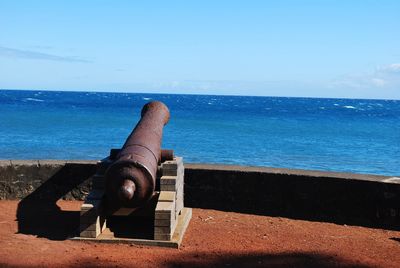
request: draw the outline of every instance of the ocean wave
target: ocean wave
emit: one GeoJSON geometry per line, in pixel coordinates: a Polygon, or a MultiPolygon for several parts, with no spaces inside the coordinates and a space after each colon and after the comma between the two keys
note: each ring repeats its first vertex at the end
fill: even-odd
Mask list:
{"type": "Polygon", "coordinates": [[[147,101],[150,100],[151,100],[151,98],[145,97],[142,98],[142,99],[147,101]]]}
{"type": "Polygon", "coordinates": [[[27,101],[42,102],[44,102],[44,100],[35,98],[25,98],[22,100],[27,101]]]}
{"type": "Polygon", "coordinates": [[[240,163],[244,165],[252,165],[316,169],[381,174],[399,177],[400,169],[397,156],[399,146],[393,146],[397,141],[400,124],[400,102],[375,100],[306,99],[292,98],[276,100],[276,98],[184,95],[147,95],[143,93],[128,94],[128,96],[111,93],[88,94],[79,92],[43,92],[41,96],[36,96],[34,92],[0,90],[0,156],[4,158],[22,158],[43,159],[47,157],[50,149],[53,158],[64,159],[101,159],[111,147],[119,146],[119,142],[125,140],[131,126],[140,115],[141,102],[147,102],[144,97],[165,101],[171,112],[171,122],[167,125],[163,139],[164,146],[173,148],[188,160],[231,163],[240,163]],[[110,118],[117,118],[109,122],[112,126],[97,134],[95,126],[100,126],[110,118]],[[25,132],[31,134],[28,139],[21,131],[21,121],[25,132]],[[102,95],[109,95],[109,101],[105,101],[102,95]],[[213,137],[205,143],[203,137],[213,137]],[[250,151],[255,145],[259,149],[250,151]],[[247,157],[236,157],[247,153],[247,157]],[[60,147],[69,147],[61,151],[60,147]],[[252,103],[246,105],[246,100],[252,103]]]}
{"type": "Polygon", "coordinates": [[[353,106],[347,105],[348,106],[343,106],[343,108],[350,109],[357,109],[353,106]]]}

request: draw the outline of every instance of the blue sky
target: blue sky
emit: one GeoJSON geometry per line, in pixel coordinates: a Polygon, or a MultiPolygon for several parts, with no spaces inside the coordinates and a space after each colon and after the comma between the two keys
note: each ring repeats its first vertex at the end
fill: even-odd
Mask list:
{"type": "Polygon", "coordinates": [[[282,96],[296,96],[400,99],[400,1],[338,1],[250,1],[30,1],[4,1],[0,1],[0,89],[30,89],[141,92],[282,96]]]}

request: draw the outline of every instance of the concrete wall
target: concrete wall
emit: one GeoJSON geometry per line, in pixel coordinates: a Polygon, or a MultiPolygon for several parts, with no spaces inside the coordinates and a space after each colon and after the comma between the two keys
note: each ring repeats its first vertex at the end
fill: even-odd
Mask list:
{"type": "MultiPolygon", "coordinates": [[[[393,177],[312,171],[266,168],[194,164],[185,164],[185,205],[190,207],[205,208],[263,215],[280,216],[298,219],[324,221],[345,224],[350,224],[391,229],[400,229],[400,178],[393,177]]],[[[83,199],[90,189],[90,176],[96,172],[96,161],[18,161],[0,161],[0,199],[44,200],[54,202],[60,198],[69,199],[83,199]]]]}
{"type": "Polygon", "coordinates": [[[88,180],[96,171],[96,161],[75,161],[39,160],[0,160],[0,199],[22,199],[34,195],[35,199],[52,199],[61,197],[68,200],[83,199],[90,190],[90,180],[88,180]]]}

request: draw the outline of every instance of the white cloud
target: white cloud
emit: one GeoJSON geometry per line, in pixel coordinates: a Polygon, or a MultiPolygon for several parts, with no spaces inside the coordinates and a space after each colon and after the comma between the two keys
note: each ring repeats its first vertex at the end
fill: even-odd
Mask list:
{"type": "Polygon", "coordinates": [[[12,48],[0,46],[0,56],[11,58],[31,59],[38,60],[47,60],[54,61],[67,62],[71,62],[88,63],[89,61],[75,57],[69,56],[62,56],[45,53],[34,51],[28,50],[24,50],[12,48]]]}
{"type": "Polygon", "coordinates": [[[372,84],[378,87],[382,87],[386,85],[387,83],[384,79],[378,78],[372,78],[371,80],[372,84]]]}
{"type": "Polygon", "coordinates": [[[400,73],[400,63],[394,63],[392,64],[386,65],[379,68],[378,69],[379,71],[384,72],[389,72],[400,73]]]}
{"type": "Polygon", "coordinates": [[[370,89],[374,88],[387,89],[400,88],[400,63],[394,63],[386,65],[378,66],[375,70],[367,73],[355,74],[351,74],[340,77],[334,80],[331,87],[336,88],[340,87],[344,88],[355,89],[370,89]]]}

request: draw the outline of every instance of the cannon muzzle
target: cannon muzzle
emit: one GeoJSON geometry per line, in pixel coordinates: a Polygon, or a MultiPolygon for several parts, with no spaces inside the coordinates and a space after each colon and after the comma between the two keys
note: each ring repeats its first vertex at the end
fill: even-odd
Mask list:
{"type": "Polygon", "coordinates": [[[135,208],[144,205],[154,194],[157,171],[158,164],[161,158],[161,141],[163,128],[169,120],[169,111],[166,105],[161,102],[155,101],[146,104],[141,111],[141,118],[127,139],[120,152],[117,154],[115,162],[108,168],[105,175],[106,179],[106,197],[113,207],[128,207],[135,208]]]}

